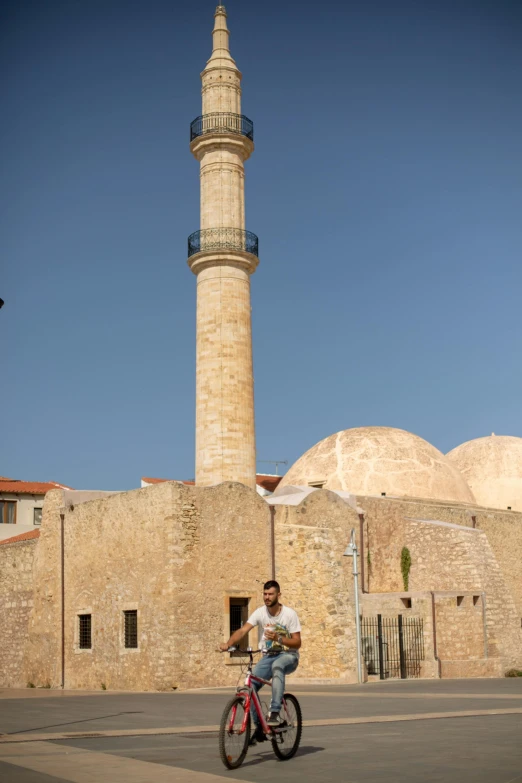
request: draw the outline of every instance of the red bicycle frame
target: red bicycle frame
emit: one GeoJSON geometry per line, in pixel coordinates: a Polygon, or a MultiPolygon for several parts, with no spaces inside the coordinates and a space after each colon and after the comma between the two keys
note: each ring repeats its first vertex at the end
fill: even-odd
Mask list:
{"type": "MultiPolygon", "coordinates": [[[[273,732],[277,733],[273,728],[268,726],[261,705],[259,698],[253,684],[254,681],[272,687],[271,682],[253,675],[251,668],[253,661],[252,654],[249,650],[250,656],[250,663],[247,672],[243,688],[239,689],[238,693],[246,692],[244,707],[244,716],[239,734],[243,734],[246,730],[247,722],[249,718],[252,701],[259,719],[261,728],[265,734],[273,732]]],[[[236,715],[237,707],[234,707],[231,713],[229,731],[232,733],[236,715]]],[[[286,709],[286,704],[283,697],[283,708],[286,709]]]]}

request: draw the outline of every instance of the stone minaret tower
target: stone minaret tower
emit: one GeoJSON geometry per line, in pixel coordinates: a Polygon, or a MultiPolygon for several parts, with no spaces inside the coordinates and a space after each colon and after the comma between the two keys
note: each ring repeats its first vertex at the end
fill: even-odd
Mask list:
{"type": "Polygon", "coordinates": [[[212,54],[202,74],[202,115],[191,123],[191,151],[200,163],[201,229],[190,236],[188,244],[189,266],[197,278],[196,447],[196,485],[206,486],[226,481],[237,481],[254,488],[256,479],[253,375],[251,330],[250,277],[258,265],[258,238],[245,230],[244,163],[254,150],[252,122],[241,113],[241,75],[230,53],[226,11],[223,5],[216,8],[212,54]]]}

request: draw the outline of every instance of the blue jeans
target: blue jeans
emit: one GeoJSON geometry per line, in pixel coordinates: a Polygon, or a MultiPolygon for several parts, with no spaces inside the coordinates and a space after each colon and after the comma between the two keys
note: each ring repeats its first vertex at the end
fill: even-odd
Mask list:
{"type": "MultiPolygon", "coordinates": [[[[274,656],[264,655],[254,668],[253,674],[266,680],[272,680],[272,696],[270,710],[272,712],[279,712],[282,706],[282,702],[285,686],[285,675],[294,672],[297,668],[299,662],[299,658],[298,654],[289,652],[283,652],[274,656]]],[[[254,723],[257,725],[258,721],[257,715],[252,703],[251,712],[254,723]]],[[[263,686],[261,683],[253,682],[253,686],[257,693],[263,686]]]]}

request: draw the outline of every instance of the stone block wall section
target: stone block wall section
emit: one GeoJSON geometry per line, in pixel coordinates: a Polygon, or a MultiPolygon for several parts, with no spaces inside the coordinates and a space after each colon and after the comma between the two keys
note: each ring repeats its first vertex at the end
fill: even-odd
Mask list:
{"type": "Polygon", "coordinates": [[[440,659],[452,661],[463,660],[478,660],[487,657],[488,651],[486,616],[484,596],[478,592],[474,594],[456,591],[444,595],[436,593],[435,600],[435,607],[437,631],[437,648],[440,659]]]}
{"type": "Polygon", "coordinates": [[[60,510],[64,504],[64,491],[56,489],[47,493],[44,502],[40,535],[36,546],[33,569],[33,609],[29,616],[27,644],[24,651],[22,679],[38,686],[50,685],[57,688],[61,683],[61,590],[60,567],[61,558],[60,537],[60,510]]]}
{"type": "MultiPolygon", "coordinates": [[[[46,494],[40,540],[0,546],[0,619],[4,654],[0,666],[1,686],[48,685],[59,688],[62,682],[62,516],[63,530],[65,613],[65,686],[71,688],[141,690],[161,690],[237,683],[239,663],[213,651],[229,634],[229,598],[248,598],[250,610],[262,603],[262,583],[271,577],[275,553],[275,573],[282,586],[284,602],[298,610],[303,627],[302,661],[294,679],[357,679],[352,561],[342,556],[353,527],[361,550],[359,512],[362,508],[364,586],[373,592],[361,596],[364,614],[412,612],[424,618],[426,653],[422,676],[456,676],[499,676],[510,667],[522,668],[520,617],[499,563],[506,548],[494,532],[497,559],[484,530],[453,523],[472,519],[467,507],[385,498],[358,498],[358,511],[331,491],[314,491],[298,506],[275,506],[273,549],[269,506],[253,489],[229,482],[213,487],[196,487],[170,482],[100,498],[56,489],[46,494]],[[124,647],[124,611],[138,611],[138,649],[124,647]],[[92,614],[92,650],[78,649],[79,613],[92,614]],[[400,564],[401,547],[408,546],[412,561],[408,594],[404,592],[400,564]],[[429,600],[435,600],[439,662],[428,652],[433,650],[433,626],[429,600]],[[401,598],[412,596],[412,609],[406,609],[401,598]]],[[[510,512],[500,512],[508,540],[517,547],[518,530],[510,512]]],[[[516,556],[508,561],[512,580],[516,578],[516,556]]],[[[484,521],[490,510],[477,511],[476,523],[484,521]]],[[[492,527],[498,519],[493,512],[489,522],[492,527]]]]}
{"type": "Polygon", "coordinates": [[[64,515],[65,589],[65,688],[162,690],[236,683],[239,669],[215,651],[219,642],[228,638],[227,595],[250,596],[256,605],[261,601],[263,581],[270,576],[270,532],[269,509],[258,494],[239,484],[224,484],[210,488],[198,488],[170,482],[70,507],[48,509],[42,527],[42,548],[35,564],[35,604],[30,625],[30,644],[26,661],[27,676],[39,685],[49,682],[54,687],[61,686],[60,513],[64,515]],[[123,623],[125,610],[138,611],[138,649],[124,647],[123,623]],[[78,614],[92,614],[92,649],[78,648],[78,614]]]}
{"type": "Polygon", "coordinates": [[[282,600],[298,612],[303,630],[303,643],[299,667],[292,679],[339,679],[345,682],[356,682],[356,649],[352,560],[342,556],[357,516],[349,506],[333,493],[322,491],[310,494],[299,506],[276,506],[275,511],[275,552],[276,578],[280,581],[283,593],[282,600]]]}
{"type": "Polygon", "coordinates": [[[400,614],[405,618],[412,617],[421,618],[423,622],[424,650],[424,660],[421,664],[420,678],[444,678],[501,677],[504,672],[502,659],[498,657],[488,657],[487,636],[487,624],[485,608],[485,595],[461,590],[448,592],[416,592],[363,594],[362,599],[363,614],[368,617],[380,614],[385,618],[395,618],[400,614]],[[435,617],[435,634],[433,621],[435,617]]]}
{"type": "MultiPolygon", "coordinates": [[[[381,535],[383,520],[401,514],[405,517],[421,519],[434,519],[466,527],[474,527],[485,531],[490,544],[521,618],[522,612],[522,513],[485,508],[474,505],[434,501],[412,498],[394,498],[364,497],[360,496],[358,501],[364,509],[365,559],[371,549],[373,535],[381,535]]],[[[372,582],[371,573],[366,569],[365,587],[373,592],[378,589],[372,582]]],[[[403,589],[401,580],[398,589],[403,589]]]]}
{"type": "Polygon", "coordinates": [[[33,563],[37,540],[34,539],[0,546],[0,684],[4,687],[19,688],[27,685],[23,672],[23,657],[28,635],[28,623],[33,604],[33,563]]]}
{"type": "Polygon", "coordinates": [[[506,511],[478,510],[476,516],[476,525],[486,533],[490,545],[501,568],[503,576],[510,589],[517,608],[518,614],[522,622],[522,513],[506,511]]]}
{"type": "MultiPolygon", "coordinates": [[[[409,591],[453,591],[457,588],[464,592],[485,593],[486,609],[488,657],[500,657],[505,669],[522,665],[522,635],[519,616],[510,588],[506,582],[484,530],[427,519],[414,519],[404,514],[407,505],[409,516],[423,510],[421,504],[406,504],[399,501],[383,502],[376,498],[357,498],[365,513],[365,557],[371,564],[368,575],[371,592],[402,592],[404,588],[400,565],[402,547],[406,546],[410,551],[412,563],[409,578],[409,591]]],[[[454,513],[452,508],[431,505],[431,514],[454,513]]]]}

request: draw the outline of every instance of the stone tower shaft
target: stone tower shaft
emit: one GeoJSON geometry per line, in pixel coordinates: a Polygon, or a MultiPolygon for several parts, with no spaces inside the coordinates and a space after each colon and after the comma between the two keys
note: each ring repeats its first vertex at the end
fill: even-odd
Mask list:
{"type": "Polygon", "coordinates": [[[255,488],[256,474],[250,288],[250,276],[258,265],[258,238],[245,230],[244,163],[253,151],[253,124],[241,111],[241,75],[230,53],[226,12],[223,5],[216,8],[212,53],[202,74],[202,115],[191,123],[191,151],[200,163],[200,230],[189,236],[188,263],[197,278],[196,414],[196,484],[204,486],[227,481],[238,481],[255,488]]]}

